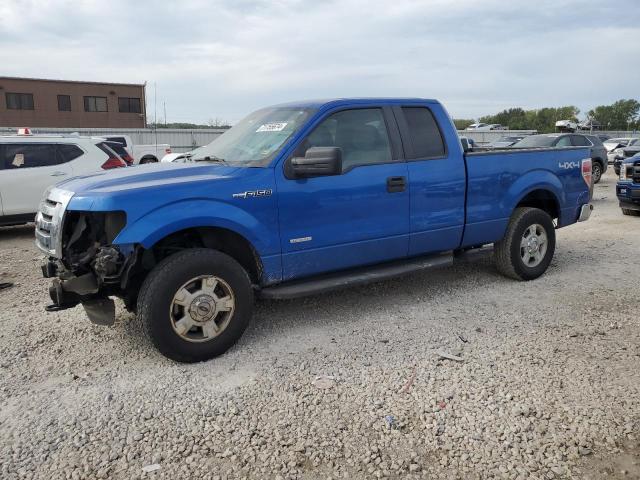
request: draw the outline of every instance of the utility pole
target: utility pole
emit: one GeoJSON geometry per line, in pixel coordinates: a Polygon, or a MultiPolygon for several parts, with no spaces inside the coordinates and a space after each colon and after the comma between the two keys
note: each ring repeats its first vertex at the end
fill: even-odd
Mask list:
{"type": "Polygon", "coordinates": [[[157,136],[157,84],[154,80],[154,122],[155,136],[155,140],[156,150],[157,148],[158,141],[157,136]]]}

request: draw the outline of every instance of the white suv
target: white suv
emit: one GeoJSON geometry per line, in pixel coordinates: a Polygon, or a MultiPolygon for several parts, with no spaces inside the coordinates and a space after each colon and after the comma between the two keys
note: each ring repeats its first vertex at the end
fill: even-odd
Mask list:
{"type": "Polygon", "coordinates": [[[105,139],[93,137],[40,135],[22,134],[0,137],[0,225],[10,225],[21,224],[33,221],[41,198],[46,188],[69,177],[91,173],[110,168],[127,167],[126,162],[109,147],[105,139]]]}

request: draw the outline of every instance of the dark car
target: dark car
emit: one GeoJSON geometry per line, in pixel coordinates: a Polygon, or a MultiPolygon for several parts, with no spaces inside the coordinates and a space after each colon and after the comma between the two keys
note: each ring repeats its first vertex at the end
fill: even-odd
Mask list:
{"type": "Polygon", "coordinates": [[[573,133],[556,133],[552,134],[545,134],[533,135],[525,137],[511,146],[511,148],[530,148],[586,146],[591,147],[592,170],[593,182],[598,183],[607,169],[608,164],[607,159],[607,152],[600,139],[593,135],[589,135],[573,133]]]}

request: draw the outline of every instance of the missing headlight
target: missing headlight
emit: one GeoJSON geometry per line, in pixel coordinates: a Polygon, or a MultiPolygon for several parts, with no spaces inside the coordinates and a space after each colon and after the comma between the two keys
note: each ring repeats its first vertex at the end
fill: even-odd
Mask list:
{"type": "Polygon", "coordinates": [[[70,268],[88,265],[94,257],[100,247],[111,244],[126,224],[126,213],[122,211],[108,212],[94,212],[66,211],[62,242],[63,262],[70,268]]]}

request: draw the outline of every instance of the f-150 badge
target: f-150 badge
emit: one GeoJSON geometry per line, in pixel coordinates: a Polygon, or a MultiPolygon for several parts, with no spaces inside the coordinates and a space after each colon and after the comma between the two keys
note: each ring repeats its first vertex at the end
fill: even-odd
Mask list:
{"type": "Polygon", "coordinates": [[[234,198],[251,198],[256,197],[271,196],[272,194],[272,189],[259,189],[261,190],[248,191],[237,193],[235,193],[231,196],[234,198]]]}

